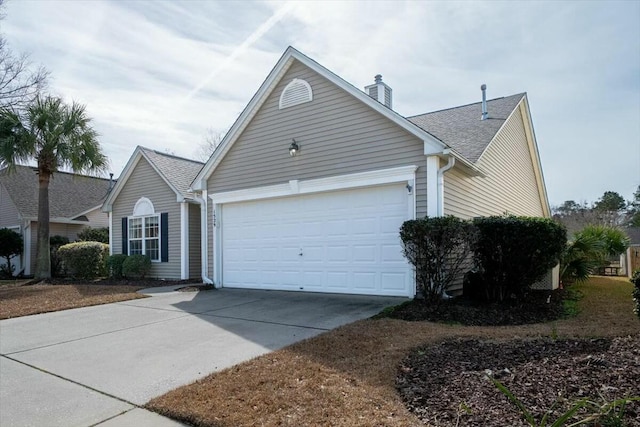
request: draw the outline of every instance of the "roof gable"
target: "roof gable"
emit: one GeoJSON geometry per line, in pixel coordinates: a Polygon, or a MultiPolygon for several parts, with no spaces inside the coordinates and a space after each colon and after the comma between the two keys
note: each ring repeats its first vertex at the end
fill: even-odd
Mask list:
{"type": "MultiPolygon", "coordinates": [[[[93,177],[63,172],[55,172],[52,176],[49,187],[50,218],[65,218],[72,219],[101,205],[108,194],[111,183],[109,179],[93,177]]],[[[29,166],[18,165],[13,169],[6,168],[0,171],[0,181],[22,217],[38,217],[38,185],[37,168],[29,166]]]]}
{"type": "Polygon", "coordinates": [[[317,73],[399,126],[424,141],[425,151],[441,153],[447,146],[428,132],[408,121],[399,114],[373,99],[364,92],[344,80],[329,70],[290,46],[285,52],[231,128],[200,172],[195,178],[192,184],[193,189],[202,190],[206,188],[206,181],[218,165],[269,96],[295,60],[298,61],[317,73]]]}
{"type": "Polygon", "coordinates": [[[144,158],[165,183],[171,188],[176,195],[176,200],[179,201],[192,198],[189,192],[190,184],[198,173],[202,168],[204,164],[200,162],[157,151],[140,146],[137,146],[134,152],[125,166],[121,176],[116,185],[105,201],[103,207],[103,211],[110,211],[113,203],[117,196],[127,183],[132,173],[140,160],[144,158]]]}
{"type": "Polygon", "coordinates": [[[474,163],[478,160],[525,95],[524,93],[508,96],[487,101],[488,118],[481,121],[482,107],[481,102],[423,114],[406,118],[411,122],[435,136],[469,161],[474,163]]]}

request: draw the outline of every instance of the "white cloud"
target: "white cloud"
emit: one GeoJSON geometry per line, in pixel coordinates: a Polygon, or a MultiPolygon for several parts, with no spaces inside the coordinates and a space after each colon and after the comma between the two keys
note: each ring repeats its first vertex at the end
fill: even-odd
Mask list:
{"type": "Polygon", "coordinates": [[[179,155],[191,156],[208,128],[225,129],[231,125],[289,44],[361,89],[379,72],[394,90],[394,107],[402,114],[409,115],[479,101],[481,83],[488,84],[490,98],[528,91],[551,203],[572,199],[594,200],[606,190],[615,190],[629,198],[640,181],[640,40],[640,3],[634,2],[510,2],[254,2],[82,1],[66,2],[43,1],[37,2],[8,2],[2,29],[13,49],[32,52],[32,60],[45,64],[53,73],[52,91],[87,104],[117,175],[138,143],[162,151],[168,149],[179,155]]]}

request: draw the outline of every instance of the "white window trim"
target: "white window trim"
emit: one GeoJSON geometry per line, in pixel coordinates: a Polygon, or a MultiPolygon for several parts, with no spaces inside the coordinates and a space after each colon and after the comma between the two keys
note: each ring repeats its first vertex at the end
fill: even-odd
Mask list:
{"type": "Polygon", "coordinates": [[[210,194],[209,197],[217,204],[281,197],[299,194],[305,194],[385,184],[404,181],[415,181],[415,172],[418,167],[414,165],[336,176],[302,181],[292,180],[288,183],[210,194]]]}
{"type": "Polygon", "coordinates": [[[279,100],[279,108],[280,110],[284,109],[305,103],[313,101],[313,93],[312,89],[310,85],[307,81],[302,79],[294,78],[291,82],[286,85],[281,94],[279,100]],[[283,105],[284,96],[288,89],[293,85],[298,85],[296,84],[301,84],[305,86],[307,90],[308,94],[308,99],[301,100],[287,105],[283,105]]]}
{"type": "Polygon", "coordinates": [[[146,240],[157,239],[158,241],[158,260],[151,259],[151,263],[161,263],[162,257],[162,235],[161,214],[155,214],[136,216],[131,216],[127,217],[127,253],[131,255],[130,243],[132,239],[130,234],[130,228],[131,220],[136,219],[142,219],[142,237],[133,239],[142,241],[142,254],[146,256],[146,240]],[[144,238],[145,226],[145,218],[157,217],[158,223],[158,238],[144,238]]]}

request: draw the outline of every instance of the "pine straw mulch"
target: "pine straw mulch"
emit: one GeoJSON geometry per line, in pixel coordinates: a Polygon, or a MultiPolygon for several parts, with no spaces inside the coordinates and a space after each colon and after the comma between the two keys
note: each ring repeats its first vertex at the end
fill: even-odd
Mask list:
{"type": "Polygon", "coordinates": [[[136,292],[140,290],[151,287],[193,283],[188,281],[167,281],[151,279],[139,280],[122,280],[102,279],[91,281],[84,281],[65,279],[53,279],[46,282],[29,284],[0,286],[0,319],[6,319],[35,314],[110,303],[147,297],[136,292]]]}
{"type": "MultiPolygon", "coordinates": [[[[518,351],[503,351],[503,346],[491,347],[491,343],[523,343],[524,347],[541,350],[540,343],[532,339],[596,337],[638,336],[640,324],[632,311],[631,284],[623,279],[595,278],[579,287],[585,297],[577,303],[582,312],[574,318],[528,325],[493,327],[466,326],[426,322],[411,322],[386,318],[356,322],[219,372],[154,399],[145,406],[149,409],[195,426],[420,426],[426,424],[405,405],[396,387],[396,377],[404,375],[406,369],[424,369],[426,375],[436,376],[438,368],[431,365],[406,365],[408,356],[432,349],[443,361],[450,355],[444,342],[471,339],[494,351],[494,357],[505,356],[502,365],[512,367],[519,374],[526,370],[516,358],[518,351]]],[[[450,408],[460,408],[460,403],[471,402],[476,391],[465,386],[468,378],[463,376],[464,370],[456,366],[450,374],[449,385],[461,393],[459,402],[450,402],[449,406],[425,411],[433,416],[450,413],[450,408]]],[[[512,425],[500,417],[515,410],[496,389],[491,400],[499,401],[503,413],[493,413],[495,426],[512,425]]],[[[579,384],[590,382],[583,371],[574,369],[559,373],[559,379],[569,378],[574,372],[579,384]]],[[[547,360],[535,358],[529,361],[532,371],[545,372],[547,360]]],[[[637,364],[625,363],[623,358],[620,367],[637,376],[637,364]]],[[[499,371],[501,363],[496,362],[481,368],[499,371]]],[[[527,394],[518,396],[527,400],[527,394]]],[[[451,422],[442,426],[455,426],[451,422]]],[[[530,393],[536,394],[533,386],[530,393]]]]}

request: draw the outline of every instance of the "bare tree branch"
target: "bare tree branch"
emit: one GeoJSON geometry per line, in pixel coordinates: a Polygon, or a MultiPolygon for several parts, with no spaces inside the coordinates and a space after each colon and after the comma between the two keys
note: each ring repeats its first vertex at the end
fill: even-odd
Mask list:
{"type": "Polygon", "coordinates": [[[195,158],[204,162],[207,162],[210,157],[221,142],[226,134],[227,131],[221,130],[217,130],[213,128],[208,128],[205,134],[203,142],[196,148],[195,154],[195,158]]]}
{"type": "MultiPolygon", "coordinates": [[[[4,38],[0,33],[0,107],[4,108],[19,109],[33,102],[38,94],[42,92],[47,86],[47,80],[49,76],[49,72],[42,66],[35,67],[30,61],[27,54],[15,55],[9,48],[4,38]]],[[[0,0],[0,20],[4,18],[3,4],[3,0],[0,0]]]]}

